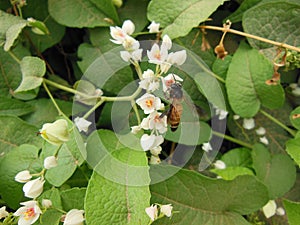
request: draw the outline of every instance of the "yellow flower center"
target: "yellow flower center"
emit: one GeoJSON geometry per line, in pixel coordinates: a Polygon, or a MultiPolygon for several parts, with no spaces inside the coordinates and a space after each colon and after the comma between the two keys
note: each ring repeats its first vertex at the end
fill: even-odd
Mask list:
{"type": "Polygon", "coordinates": [[[26,210],[27,211],[23,213],[24,215],[24,219],[26,220],[30,220],[35,214],[34,208],[30,208],[26,210]]]}
{"type": "Polygon", "coordinates": [[[153,106],[153,100],[151,99],[147,99],[145,102],[146,106],[149,108],[153,106]]]}

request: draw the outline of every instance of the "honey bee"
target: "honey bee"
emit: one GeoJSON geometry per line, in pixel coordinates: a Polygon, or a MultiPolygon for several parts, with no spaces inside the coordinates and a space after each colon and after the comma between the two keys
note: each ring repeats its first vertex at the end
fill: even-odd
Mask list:
{"type": "Polygon", "coordinates": [[[171,101],[170,107],[168,111],[167,112],[162,114],[161,116],[167,115],[167,122],[170,126],[171,127],[171,131],[176,131],[180,123],[181,118],[183,110],[182,102],[183,100],[183,93],[181,84],[176,82],[172,84],[171,85],[167,91],[168,93],[168,97],[171,101]]]}

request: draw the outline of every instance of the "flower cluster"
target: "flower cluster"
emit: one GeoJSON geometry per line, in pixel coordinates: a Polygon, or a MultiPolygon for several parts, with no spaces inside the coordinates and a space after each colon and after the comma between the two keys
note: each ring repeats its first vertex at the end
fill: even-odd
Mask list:
{"type": "MultiPolygon", "coordinates": [[[[171,73],[167,74],[172,65],[181,66],[186,60],[187,55],[185,50],[174,52],[169,52],[172,47],[172,42],[168,35],[164,35],[162,41],[161,45],[156,43],[152,45],[151,49],[147,51],[148,62],[156,65],[156,70],[148,69],[139,74],[140,79],[139,88],[145,90],[145,94],[136,99],[136,103],[144,112],[147,116],[143,119],[139,125],[132,127],[132,132],[136,133],[142,129],[148,132],[143,134],[140,140],[141,146],[144,151],[150,151],[151,154],[150,163],[155,164],[159,163],[160,161],[159,155],[161,151],[160,145],[164,142],[163,134],[167,132],[167,116],[161,111],[164,110],[164,105],[159,97],[157,97],[152,93],[159,89],[161,85],[164,92],[168,91],[173,83],[177,83],[183,81],[178,75],[171,73]]],[[[111,41],[117,44],[122,44],[125,50],[120,52],[121,58],[126,61],[130,62],[136,66],[139,61],[141,61],[143,49],[139,49],[140,43],[131,36],[136,28],[130,20],[126,20],[121,27],[110,27],[111,41]]],[[[152,22],[148,28],[150,33],[159,32],[159,24],[152,22]]]]}
{"type": "Polygon", "coordinates": [[[173,206],[170,204],[165,205],[157,204],[152,204],[151,206],[146,208],[145,211],[146,213],[150,218],[152,222],[156,220],[165,216],[167,217],[171,217],[172,215],[173,206]]]}

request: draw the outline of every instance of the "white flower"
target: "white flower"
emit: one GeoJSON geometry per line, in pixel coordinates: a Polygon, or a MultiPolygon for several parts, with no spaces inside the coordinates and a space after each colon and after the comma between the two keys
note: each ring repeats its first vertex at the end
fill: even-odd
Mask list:
{"type": "Polygon", "coordinates": [[[24,206],[19,208],[13,215],[15,216],[19,216],[18,225],[29,225],[35,223],[38,219],[40,215],[42,212],[39,207],[37,203],[37,201],[28,201],[26,202],[19,203],[24,206]]]}
{"type": "Polygon", "coordinates": [[[171,85],[177,82],[181,82],[184,80],[177,75],[172,73],[171,73],[169,74],[163,78],[162,77],[163,91],[166,92],[171,86],[171,85]]]}
{"type": "Polygon", "coordinates": [[[124,41],[126,36],[127,36],[126,32],[124,32],[121,28],[116,26],[117,27],[112,27],[111,25],[110,30],[110,34],[113,39],[110,39],[113,43],[118,44],[122,44],[124,41]]]}
{"type": "Polygon", "coordinates": [[[267,130],[263,127],[259,127],[259,128],[255,130],[257,135],[261,135],[261,136],[265,135],[266,131],[267,130]]]}
{"type": "Polygon", "coordinates": [[[69,140],[68,123],[67,121],[63,119],[59,119],[53,123],[45,123],[40,131],[41,137],[43,138],[50,143],[54,145],[60,145],[69,140]]]}
{"type": "Polygon", "coordinates": [[[53,168],[57,166],[57,160],[55,156],[48,156],[50,157],[46,157],[44,160],[44,168],[47,169],[53,168]]]}
{"type": "Polygon", "coordinates": [[[133,33],[135,29],[135,25],[134,24],[131,20],[126,20],[123,22],[122,29],[127,35],[129,35],[133,34],[133,33]]]}
{"type": "Polygon", "coordinates": [[[160,156],[157,156],[151,155],[149,162],[149,164],[154,165],[160,164],[161,162],[160,158],[158,157],[160,156]]]}
{"type": "Polygon", "coordinates": [[[145,211],[148,216],[149,216],[152,221],[156,220],[157,218],[158,211],[157,206],[158,205],[154,205],[152,204],[151,206],[146,208],[145,211]]]}
{"type": "Polygon", "coordinates": [[[167,48],[161,48],[156,44],[154,44],[149,52],[149,50],[147,50],[147,55],[149,59],[149,62],[155,64],[161,65],[167,58],[168,56],[168,52],[167,48]]]}
{"type": "Polygon", "coordinates": [[[89,127],[92,123],[89,121],[81,117],[76,117],[74,120],[74,122],[80,133],[82,131],[87,132],[89,127]]]}
{"type": "Polygon", "coordinates": [[[203,143],[202,145],[202,149],[206,152],[208,152],[212,150],[213,150],[212,147],[208,141],[207,143],[203,143]]]}
{"type": "Polygon", "coordinates": [[[216,112],[215,110],[216,115],[218,115],[218,119],[221,120],[225,119],[227,117],[228,113],[226,110],[220,109],[216,107],[215,106],[216,110],[216,112]]]}
{"type": "Polygon", "coordinates": [[[6,210],[6,206],[4,206],[0,208],[0,219],[7,217],[9,214],[6,210]]]}
{"type": "Polygon", "coordinates": [[[150,134],[152,135],[144,134],[143,134],[140,140],[140,143],[144,151],[147,151],[151,149],[155,148],[161,144],[163,143],[164,139],[161,135],[155,136],[157,135],[150,134]]]}
{"type": "Polygon", "coordinates": [[[168,50],[170,50],[172,47],[172,42],[169,36],[168,35],[164,35],[162,41],[161,48],[168,50]]]}
{"type": "Polygon", "coordinates": [[[241,117],[238,115],[233,115],[233,119],[236,120],[237,120],[241,117]]]}
{"type": "Polygon", "coordinates": [[[63,225],[83,225],[84,217],[83,218],[84,210],[73,209],[71,210],[66,214],[63,225]]]}
{"type": "Polygon", "coordinates": [[[146,28],[150,30],[148,31],[151,33],[158,33],[159,31],[160,23],[156,23],[155,21],[150,22],[152,23],[146,28]]]}
{"type": "Polygon", "coordinates": [[[139,83],[139,87],[148,91],[148,92],[152,92],[158,89],[159,89],[159,81],[152,70],[151,69],[147,69],[147,70],[143,72],[142,77],[143,78],[139,83]]]}
{"type": "Polygon", "coordinates": [[[243,126],[245,129],[250,130],[254,128],[255,126],[255,120],[252,118],[244,118],[243,121],[243,126]]]}
{"type": "Polygon", "coordinates": [[[269,143],[268,139],[264,136],[259,138],[260,142],[266,145],[270,144],[269,143]]]}
{"type": "Polygon", "coordinates": [[[29,180],[33,177],[32,176],[28,170],[26,170],[19,172],[15,177],[15,181],[22,183],[27,183],[25,182],[31,181],[29,180]]]}
{"type": "Polygon", "coordinates": [[[140,45],[139,41],[138,41],[130,36],[126,36],[123,41],[122,46],[123,44],[124,49],[130,52],[134,51],[139,49],[140,45]]]}
{"type": "Polygon", "coordinates": [[[160,98],[154,96],[154,95],[146,93],[147,94],[145,94],[136,100],[136,103],[141,107],[145,114],[151,114],[149,113],[156,111],[154,110],[159,110],[163,108],[165,106],[161,102],[160,98]]]}
{"type": "Polygon", "coordinates": [[[173,64],[174,65],[182,65],[185,61],[187,56],[186,54],[186,50],[180,50],[182,51],[173,52],[169,53],[166,61],[161,64],[161,70],[163,73],[167,73],[167,72],[173,64]]]}
{"type": "Polygon", "coordinates": [[[154,156],[158,156],[161,152],[162,151],[162,147],[161,146],[157,146],[157,147],[150,149],[150,153],[154,156]]]}
{"type": "Polygon", "coordinates": [[[45,208],[49,208],[52,207],[52,201],[48,199],[42,199],[42,204],[45,208]]]}
{"type": "Polygon", "coordinates": [[[159,113],[156,111],[155,111],[151,113],[150,112],[149,116],[143,119],[140,126],[141,126],[142,129],[147,130],[152,130],[157,131],[161,134],[165,133],[167,130],[167,117],[165,116],[161,117],[161,113],[159,113]]]}
{"type": "Polygon", "coordinates": [[[216,162],[214,164],[215,168],[221,170],[225,169],[226,167],[225,161],[224,163],[222,160],[216,160],[216,162]]]}
{"type": "Polygon", "coordinates": [[[131,52],[125,51],[120,51],[120,55],[123,60],[127,62],[130,62],[131,58],[134,61],[141,61],[143,49],[138,49],[131,52]]]}
{"type": "Polygon", "coordinates": [[[172,204],[168,204],[166,205],[162,205],[160,208],[160,212],[166,216],[169,217],[171,217],[172,213],[173,206],[170,205],[172,204]]]}
{"type": "Polygon", "coordinates": [[[274,200],[270,200],[264,207],[263,205],[263,212],[266,218],[269,218],[273,216],[274,214],[275,216],[277,206],[275,201],[274,200]]]}
{"type": "Polygon", "coordinates": [[[25,196],[31,198],[35,198],[39,196],[43,191],[43,186],[45,181],[41,178],[36,178],[36,179],[29,181],[23,186],[23,191],[25,196]]]}
{"type": "Polygon", "coordinates": [[[136,134],[141,130],[141,127],[139,126],[132,126],[131,129],[131,133],[136,134]]]}
{"type": "Polygon", "coordinates": [[[282,216],[285,215],[285,211],[282,207],[278,207],[276,210],[276,215],[282,216]]]}

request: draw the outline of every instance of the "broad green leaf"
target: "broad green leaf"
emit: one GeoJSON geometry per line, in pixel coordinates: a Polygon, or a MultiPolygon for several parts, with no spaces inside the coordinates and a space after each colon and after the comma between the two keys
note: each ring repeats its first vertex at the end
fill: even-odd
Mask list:
{"type": "Polygon", "coordinates": [[[239,22],[242,21],[243,14],[249,9],[257,4],[263,0],[244,0],[236,11],[235,11],[226,18],[225,21],[228,19],[233,23],[239,22]]]}
{"type": "Polygon", "coordinates": [[[49,15],[48,8],[47,0],[31,0],[29,5],[28,3],[22,10],[24,18],[27,18],[32,17],[37,20],[44,22],[46,26],[49,31],[49,34],[45,35],[39,35],[32,32],[27,32],[27,35],[29,35],[32,42],[39,51],[42,52],[46,50],[48,48],[59,42],[62,39],[65,32],[65,27],[61,25],[54,21],[54,19],[49,15]]]}
{"type": "MultiPolygon", "coordinates": [[[[105,27],[96,27],[98,28],[93,28],[89,29],[89,36],[91,43],[99,52],[99,54],[102,53],[109,51],[111,49],[117,47],[115,46],[117,45],[110,41],[111,38],[109,29],[105,27]]],[[[83,44],[79,46],[78,54],[80,49],[81,49],[83,54],[84,50],[80,48],[86,48],[84,47],[91,48],[92,48],[92,46],[83,44]]],[[[77,63],[80,64],[80,62],[77,63]]]]}
{"type": "Polygon", "coordinates": [[[236,149],[232,149],[224,154],[223,156],[222,154],[221,160],[225,162],[226,166],[230,166],[234,167],[236,166],[249,167],[252,165],[251,152],[249,149],[245,148],[234,148],[236,149]]]}
{"type": "Polygon", "coordinates": [[[288,219],[288,221],[289,225],[298,225],[300,220],[300,203],[298,202],[293,202],[286,199],[283,200],[284,207],[286,211],[288,219]]]}
{"type": "Polygon", "coordinates": [[[290,120],[292,124],[296,129],[300,130],[300,107],[298,107],[292,111],[290,115],[290,120]]]}
{"type": "Polygon", "coordinates": [[[272,156],[266,148],[261,144],[256,144],[253,148],[252,153],[253,163],[253,167],[255,171],[257,177],[267,186],[269,193],[269,199],[275,199],[282,196],[292,188],[295,182],[296,178],[296,169],[293,162],[287,155],[281,154],[276,154],[272,156]]]}
{"type": "Polygon", "coordinates": [[[251,169],[244,167],[237,166],[235,167],[227,167],[224,169],[211,169],[210,171],[217,174],[219,176],[223,179],[226,180],[232,180],[239,176],[246,175],[254,175],[253,171],[251,169]]]}
{"type": "Polygon", "coordinates": [[[150,194],[148,186],[150,182],[148,171],[148,161],[145,153],[140,147],[136,145],[137,138],[133,135],[117,136],[112,132],[107,130],[100,130],[90,135],[87,142],[87,162],[95,168],[94,172],[88,184],[85,202],[86,222],[91,225],[98,225],[100,220],[102,224],[146,224],[148,221],[148,217],[145,213],[145,208],[149,206],[150,194]],[[105,213],[102,212],[105,207],[105,213]]]}
{"type": "MultiPolygon", "coordinates": [[[[272,1],[263,1],[262,3],[258,4],[245,12],[243,16],[243,27],[246,33],[248,33],[269,39],[274,41],[286,43],[295,46],[300,46],[300,41],[299,37],[300,33],[300,28],[298,25],[300,22],[300,5],[299,1],[289,0],[274,0],[272,1]]],[[[268,48],[272,47],[272,45],[249,38],[248,39],[250,45],[256,48],[268,48]]]]}
{"type": "Polygon", "coordinates": [[[84,200],[86,192],[86,188],[71,188],[73,189],[69,189],[61,191],[61,196],[63,208],[66,211],[68,211],[72,209],[84,209],[84,200]]]}
{"type": "Polygon", "coordinates": [[[118,14],[115,7],[113,3],[113,1],[109,0],[104,0],[100,1],[96,0],[90,0],[91,4],[92,3],[100,10],[106,15],[107,15],[109,19],[112,19],[115,24],[119,24],[120,22],[118,15],[118,14]]]}
{"type": "Polygon", "coordinates": [[[16,24],[10,26],[6,32],[6,39],[5,43],[4,48],[5,51],[9,51],[13,45],[15,41],[18,37],[24,27],[26,27],[27,23],[26,21],[21,21],[20,23],[16,24]]]}
{"type": "Polygon", "coordinates": [[[185,1],[173,0],[152,0],[148,6],[148,19],[151,21],[159,22],[164,29],[162,34],[168,34],[171,39],[187,35],[193,28],[199,25],[199,23],[205,21],[217,8],[219,6],[225,1],[223,0],[208,1],[202,0],[189,0],[185,1]]]}
{"type": "Polygon", "coordinates": [[[41,168],[41,164],[39,163],[38,156],[39,148],[32,145],[25,144],[13,149],[5,155],[1,161],[0,166],[0,178],[1,176],[0,190],[1,198],[7,203],[9,207],[15,209],[19,207],[19,203],[24,200],[24,194],[22,190],[23,184],[16,182],[14,178],[18,172],[25,170],[29,170],[33,174],[37,172],[40,172],[41,168]]]}
{"type": "Polygon", "coordinates": [[[57,161],[58,165],[56,167],[48,169],[45,176],[48,182],[55,186],[60,186],[70,178],[73,174],[78,166],[80,166],[83,162],[83,158],[81,152],[85,147],[82,138],[75,127],[72,127],[70,134],[70,140],[59,147],[60,146],[54,146],[46,142],[44,142],[43,150],[42,154],[43,158],[53,155],[57,152],[57,148],[60,148],[57,157],[57,161]]]}
{"type": "Polygon", "coordinates": [[[42,142],[41,138],[37,136],[38,128],[34,126],[29,124],[17,117],[13,116],[0,116],[0,127],[3,127],[0,131],[0,150],[1,154],[4,154],[10,151],[10,150],[23,144],[30,144],[34,145],[38,147],[41,147],[42,142]]]}
{"type": "Polygon", "coordinates": [[[255,49],[251,49],[247,44],[242,43],[233,57],[227,73],[226,86],[230,105],[235,113],[243,117],[254,117],[262,105],[269,108],[273,109],[281,107],[284,102],[284,92],[281,85],[268,85],[264,82],[272,77],[273,69],[271,62],[269,61],[255,49]]]}
{"type": "Polygon", "coordinates": [[[43,78],[42,78],[45,74],[46,70],[46,66],[44,61],[37,57],[34,57],[28,56],[23,58],[20,64],[22,75],[22,81],[18,88],[14,91],[16,92],[20,92],[32,90],[39,87],[42,84],[43,78]]]}
{"type": "Polygon", "coordinates": [[[232,56],[228,55],[223,59],[217,58],[214,62],[212,66],[212,71],[219,76],[225,80],[226,78],[227,72],[229,67],[232,60],[232,56]]]}
{"type": "MultiPolygon", "coordinates": [[[[34,108],[34,112],[22,117],[23,119],[29,123],[33,124],[40,128],[41,128],[44,123],[48,123],[52,122],[59,116],[57,110],[54,106],[52,101],[49,99],[44,98],[41,98],[26,102],[34,108]]],[[[72,103],[70,102],[57,99],[55,99],[56,102],[60,108],[64,113],[67,117],[72,115],[72,103]]]]}
{"type": "MultiPolygon", "coordinates": [[[[250,225],[241,215],[252,213],[262,207],[268,200],[268,193],[266,187],[253,176],[242,176],[230,181],[208,178],[196,172],[182,169],[174,175],[163,182],[155,184],[150,186],[152,196],[151,203],[172,204],[174,211],[180,211],[172,215],[171,224],[212,225],[218,224],[227,225],[250,225]]],[[[172,171],[178,169],[168,166],[153,166],[150,171],[151,179],[155,180],[155,176],[160,177],[164,174],[174,173],[172,171]]],[[[170,224],[169,218],[159,220],[153,224],[170,224]]]]}
{"type": "Polygon", "coordinates": [[[87,0],[80,0],[76,1],[70,0],[48,0],[48,9],[51,16],[60,24],[70,27],[75,27],[79,28],[88,27],[90,28],[100,26],[108,26],[112,25],[107,20],[107,15],[101,10],[94,5],[91,1],[87,0]]]}
{"type": "Polygon", "coordinates": [[[300,138],[294,138],[296,139],[291,139],[286,142],[286,150],[287,152],[291,157],[298,165],[299,167],[300,165],[300,138]]]}
{"type": "Polygon", "coordinates": [[[0,115],[10,115],[21,116],[29,113],[33,111],[35,109],[29,104],[15,99],[3,97],[0,97],[0,115]]]}

